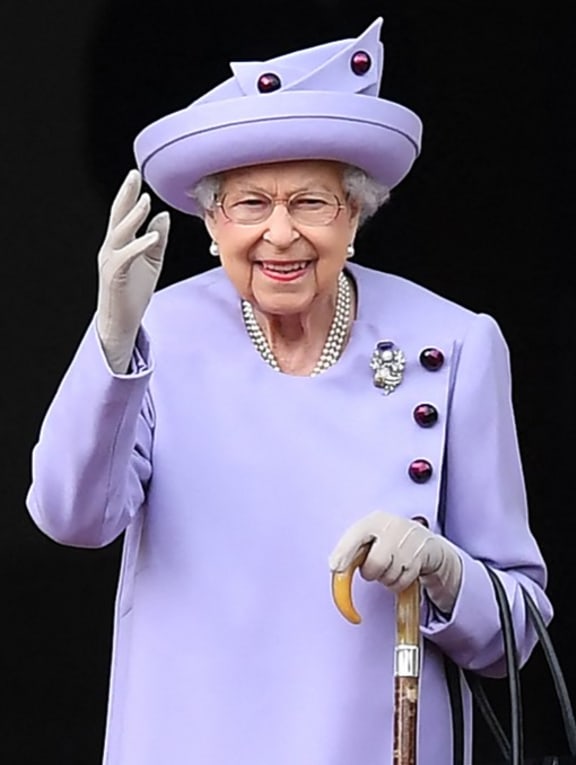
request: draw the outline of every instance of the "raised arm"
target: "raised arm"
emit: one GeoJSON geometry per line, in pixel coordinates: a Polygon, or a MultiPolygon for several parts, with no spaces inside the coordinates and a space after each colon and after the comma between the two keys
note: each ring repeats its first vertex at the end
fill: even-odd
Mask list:
{"type": "Polygon", "coordinates": [[[32,483],[26,499],[29,511],[36,524],[50,537],[64,544],[96,548],[109,543],[123,531],[145,501],[146,487],[152,472],[151,447],[154,424],[154,411],[148,392],[148,381],[152,371],[148,340],[140,324],[158,280],[168,235],[169,219],[165,212],[152,219],[143,235],[137,233],[149,213],[150,201],[148,194],[141,195],[141,180],[138,172],[132,171],[124,181],[112,205],[107,232],[98,256],[99,270],[98,306],[95,320],[90,326],[47,412],[32,457],[32,483]]]}

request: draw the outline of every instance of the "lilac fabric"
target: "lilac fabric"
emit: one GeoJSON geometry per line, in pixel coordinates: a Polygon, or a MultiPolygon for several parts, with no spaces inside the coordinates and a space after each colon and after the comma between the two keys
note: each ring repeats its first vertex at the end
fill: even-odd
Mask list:
{"type": "Polygon", "coordinates": [[[405,177],[420,152],[422,125],[420,118],[408,108],[378,97],[383,68],[384,50],[379,38],[382,21],[379,17],[358,38],[337,41],[290,53],[262,62],[231,62],[233,76],[183,109],[157,120],[140,131],[134,143],[135,159],[144,179],[161,199],[178,210],[202,216],[203,211],[189,192],[202,177],[233,168],[283,160],[326,159],[355,165],[391,189],[405,177]],[[261,92],[258,86],[263,77],[274,80],[278,87],[272,92],[261,92]],[[354,62],[357,55],[367,62],[367,68],[355,69],[354,62]]]}
{"type": "Polygon", "coordinates": [[[493,676],[503,671],[497,609],[481,559],[497,567],[511,602],[523,661],[536,641],[526,622],[518,584],[527,585],[548,621],[552,610],[544,592],[546,569],[530,528],[511,403],[508,350],[497,325],[488,315],[474,314],[402,278],[350,265],[359,290],[359,312],[349,343],[337,364],[318,377],[297,377],[276,373],[258,356],[243,327],[238,296],[220,268],[158,291],[147,313],[130,375],[114,376],[108,369],[91,325],[47,413],[33,457],[33,481],[27,501],[32,518],[45,533],[62,544],[99,548],[126,531],[115,619],[114,646],[105,765],[231,765],[390,765],[392,758],[394,599],[383,586],[357,578],[354,599],[364,621],[356,627],[345,621],[332,604],[327,556],[344,530],[357,519],[379,508],[407,517],[424,516],[437,531],[442,465],[446,467],[446,534],[463,558],[464,580],[454,612],[448,620],[422,605],[423,654],[419,713],[419,765],[451,762],[450,714],[442,667],[442,651],[464,666],[493,676]],[[408,357],[403,382],[387,397],[373,385],[370,358],[378,341],[391,339],[408,357]],[[417,457],[429,460],[435,469],[429,482],[418,485],[408,477],[408,464],[417,457]],[[413,409],[424,401],[439,409],[438,424],[424,429],[413,420],[413,409]],[[431,373],[419,363],[420,350],[431,345],[444,351],[445,364],[431,373]]]}

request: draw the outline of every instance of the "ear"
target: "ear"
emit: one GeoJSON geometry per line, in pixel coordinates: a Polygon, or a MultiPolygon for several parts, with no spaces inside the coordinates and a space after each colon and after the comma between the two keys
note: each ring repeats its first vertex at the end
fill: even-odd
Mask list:
{"type": "Polygon", "coordinates": [[[348,208],[348,214],[351,237],[351,242],[356,235],[357,231],[359,227],[360,219],[360,205],[354,201],[350,201],[348,208]]]}
{"type": "Polygon", "coordinates": [[[357,228],[359,223],[359,219],[361,210],[361,207],[359,203],[353,199],[349,199],[347,204],[348,214],[351,225],[353,225],[357,228]]]}
{"type": "Polygon", "coordinates": [[[216,242],[216,234],[217,224],[215,215],[213,210],[209,210],[205,212],[203,220],[206,228],[211,238],[216,242]]]}

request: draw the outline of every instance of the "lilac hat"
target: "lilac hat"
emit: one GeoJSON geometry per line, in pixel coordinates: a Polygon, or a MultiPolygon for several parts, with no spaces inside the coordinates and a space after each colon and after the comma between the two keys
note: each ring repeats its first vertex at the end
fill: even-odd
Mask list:
{"type": "Polygon", "coordinates": [[[379,38],[382,19],[378,17],[360,37],[320,45],[261,62],[230,63],[234,75],[185,108],[158,120],[143,129],[135,139],[134,148],[137,164],[146,182],[162,200],[172,207],[189,214],[201,215],[202,211],[189,192],[203,176],[239,167],[279,161],[310,159],[334,160],[357,166],[391,189],[407,175],[420,150],[422,125],[417,115],[405,107],[378,97],[383,66],[384,50],[379,38]]]}

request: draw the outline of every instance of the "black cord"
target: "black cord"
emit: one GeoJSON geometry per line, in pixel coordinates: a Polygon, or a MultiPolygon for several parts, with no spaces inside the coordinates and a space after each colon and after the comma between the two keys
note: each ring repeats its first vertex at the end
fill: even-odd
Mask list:
{"type": "Polygon", "coordinates": [[[495,713],[489,700],[481,679],[477,674],[471,671],[465,671],[464,674],[473,696],[475,702],[493,736],[496,743],[503,757],[504,762],[510,762],[511,756],[511,746],[510,741],[495,713]]]}
{"type": "MultiPolygon", "coordinates": [[[[462,673],[471,690],[475,703],[492,733],[506,763],[518,763],[518,753],[513,751],[514,742],[519,740],[522,748],[522,734],[514,739],[511,744],[496,715],[486,694],[481,677],[469,670],[462,671],[450,660],[446,658],[446,672],[453,713],[453,725],[461,725],[461,733],[454,732],[455,751],[454,765],[463,765],[463,720],[462,699],[460,695],[460,686],[454,683],[454,673],[462,673]]],[[[527,614],[536,632],[550,671],[562,714],[571,760],[576,760],[576,719],[573,706],[560,664],[543,618],[532,596],[521,585],[521,590],[526,604],[527,614]]],[[[509,634],[513,631],[510,610],[504,589],[496,574],[489,569],[489,574],[494,584],[496,596],[501,614],[506,653],[510,648],[509,634]],[[506,619],[506,614],[510,615],[510,620],[506,619]]],[[[514,678],[516,674],[518,691],[520,690],[519,679],[519,672],[512,669],[507,660],[507,669],[509,678],[511,705],[514,697],[512,689],[516,684],[514,678]]],[[[561,761],[555,757],[551,757],[544,760],[552,765],[561,761]]],[[[517,654],[515,648],[512,662],[518,668],[517,654]]],[[[516,714],[511,706],[511,715],[516,714]]]]}
{"type": "Polygon", "coordinates": [[[533,599],[525,589],[523,589],[526,605],[550,670],[559,702],[570,753],[572,757],[576,757],[576,721],[571,700],[568,691],[562,670],[544,621],[540,612],[533,599]]]}
{"type": "Polygon", "coordinates": [[[488,565],[486,569],[492,581],[500,614],[504,644],[510,696],[510,708],[511,754],[510,765],[522,765],[524,761],[524,747],[522,727],[522,704],[519,671],[519,665],[511,610],[505,590],[498,576],[488,565]]]}
{"type": "Polygon", "coordinates": [[[464,760],[464,719],[461,682],[460,680],[461,670],[448,656],[444,655],[445,674],[450,701],[452,718],[453,760],[453,765],[465,765],[464,760]]]}

